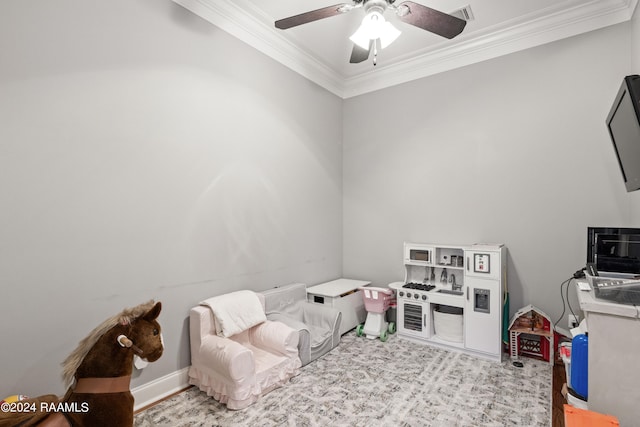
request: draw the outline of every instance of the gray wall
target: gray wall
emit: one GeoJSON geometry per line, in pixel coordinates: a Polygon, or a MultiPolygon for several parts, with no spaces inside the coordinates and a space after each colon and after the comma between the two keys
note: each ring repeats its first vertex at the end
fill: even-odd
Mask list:
{"type": "Polygon", "coordinates": [[[503,242],[508,248],[508,285],[511,298],[510,313],[531,302],[556,320],[563,311],[559,284],[585,265],[587,226],[640,226],[637,213],[640,192],[626,194],[604,121],[624,75],[630,73],[630,23],[625,23],[344,101],[344,275],[371,279],[380,286],[403,278],[402,241],[462,244],[480,242],[503,242]]]}
{"type": "Polygon", "coordinates": [[[509,248],[509,281],[513,309],[531,302],[555,317],[561,312],[558,284],[584,264],[587,225],[639,226],[640,193],[625,194],[603,122],[622,75],[640,71],[640,56],[635,55],[640,39],[636,21],[348,100],[344,102],[167,0],[3,0],[0,4],[0,270],[0,341],[0,395],[62,393],[59,364],[92,327],[121,309],[153,298],[162,301],[166,354],[134,379],[134,387],[189,365],[187,310],[204,297],[244,288],[259,290],[292,281],[316,283],[342,275],[370,279],[380,285],[402,278],[401,249],[404,240],[447,243],[504,242],[509,248]]]}
{"type": "Polygon", "coordinates": [[[259,290],[294,281],[316,283],[340,276],[342,269],[342,101],[168,0],[3,0],[0,4],[0,182],[2,198],[0,213],[0,398],[13,394],[63,393],[60,363],[93,327],[124,308],[155,298],[165,304],[160,319],[164,329],[166,354],[133,380],[133,387],[189,366],[187,317],[189,308],[207,297],[242,288],[259,290]]]}

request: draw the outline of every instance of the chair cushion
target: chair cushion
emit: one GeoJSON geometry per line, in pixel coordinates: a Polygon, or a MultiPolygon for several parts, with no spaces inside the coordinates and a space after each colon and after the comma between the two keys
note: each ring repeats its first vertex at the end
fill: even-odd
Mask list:
{"type": "Polygon", "coordinates": [[[341,319],[341,312],[333,307],[322,304],[308,303],[305,284],[291,284],[260,292],[265,296],[265,310],[269,319],[282,322],[293,328],[299,332],[298,352],[303,366],[321,356],[336,346],[339,341],[339,326],[341,319]]]}
{"type": "Polygon", "coordinates": [[[275,313],[271,314],[267,315],[268,320],[280,322],[297,331],[299,335],[298,352],[303,366],[307,364],[311,361],[311,342],[309,326],[287,314],[275,313]]]}

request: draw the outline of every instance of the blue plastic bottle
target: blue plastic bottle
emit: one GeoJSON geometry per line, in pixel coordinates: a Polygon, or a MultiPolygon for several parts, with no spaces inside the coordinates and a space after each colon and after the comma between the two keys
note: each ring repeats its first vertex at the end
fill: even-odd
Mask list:
{"type": "Polygon", "coordinates": [[[582,399],[586,401],[588,397],[588,336],[584,334],[579,334],[574,337],[572,341],[571,356],[571,383],[570,385],[574,392],[579,395],[582,399]]]}

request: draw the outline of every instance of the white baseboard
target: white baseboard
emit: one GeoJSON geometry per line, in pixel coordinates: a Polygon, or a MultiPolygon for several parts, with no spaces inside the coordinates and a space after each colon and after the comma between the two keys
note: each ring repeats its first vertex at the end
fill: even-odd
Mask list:
{"type": "Polygon", "coordinates": [[[134,411],[138,410],[154,403],[170,395],[186,388],[189,386],[188,373],[189,367],[186,367],[145,384],[134,388],[131,391],[135,400],[134,407],[134,411]]]}

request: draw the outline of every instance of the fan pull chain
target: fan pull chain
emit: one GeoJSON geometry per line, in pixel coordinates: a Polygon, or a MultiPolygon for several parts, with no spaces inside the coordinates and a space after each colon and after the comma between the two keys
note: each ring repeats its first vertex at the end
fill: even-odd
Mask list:
{"type": "Polygon", "coordinates": [[[377,64],[377,45],[376,41],[374,41],[373,46],[374,50],[373,65],[376,66],[377,64]]]}

